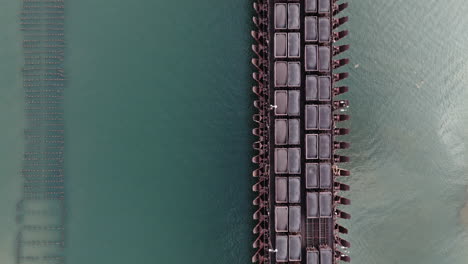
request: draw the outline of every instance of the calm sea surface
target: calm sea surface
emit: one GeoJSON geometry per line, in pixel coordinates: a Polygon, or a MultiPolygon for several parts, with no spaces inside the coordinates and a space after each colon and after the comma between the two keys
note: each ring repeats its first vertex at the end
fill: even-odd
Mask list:
{"type": "MultiPolygon", "coordinates": [[[[67,6],[68,70],[70,77],[66,98],[67,126],[66,166],[68,178],[68,264],[92,263],[109,264],[146,263],[250,263],[253,221],[251,164],[251,118],[252,110],[250,51],[251,1],[204,0],[198,1],[100,1],[83,0],[69,2],[67,6]]],[[[354,218],[342,224],[349,228],[353,263],[370,264],[466,264],[468,260],[468,211],[467,201],[468,85],[468,5],[465,0],[428,1],[424,0],[352,0],[348,9],[350,36],[342,42],[352,44],[352,50],[345,55],[353,60],[347,69],[352,76],[345,82],[352,90],[343,96],[353,103],[350,109],[352,134],[346,138],[352,142],[352,163],[345,166],[354,172],[350,179],[352,206],[345,208],[354,218]]],[[[0,210],[0,263],[13,263],[15,232],[15,206],[20,194],[19,173],[23,148],[24,102],[20,80],[21,53],[18,20],[19,2],[0,0],[0,121],[2,125],[0,141],[0,210]]]]}

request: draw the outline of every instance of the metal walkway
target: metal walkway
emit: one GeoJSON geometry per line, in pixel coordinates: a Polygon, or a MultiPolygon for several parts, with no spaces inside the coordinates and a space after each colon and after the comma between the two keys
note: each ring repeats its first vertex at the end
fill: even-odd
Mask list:
{"type": "Polygon", "coordinates": [[[347,35],[347,31],[334,32],[334,30],[347,21],[347,17],[336,18],[339,12],[346,8],[347,4],[339,4],[329,0],[266,0],[254,3],[254,8],[257,13],[254,22],[257,28],[252,34],[257,43],[252,47],[257,57],[251,61],[258,70],[252,75],[257,84],[253,89],[258,98],[254,104],[259,112],[253,116],[258,126],[253,132],[260,139],[253,144],[258,153],[252,160],[259,166],[252,175],[259,179],[252,189],[259,194],[253,203],[259,207],[253,216],[258,222],[253,230],[257,237],[252,246],[257,250],[251,261],[262,263],[286,263],[333,264],[342,261],[350,262],[350,258],[339,251],[338,247],[350,247],[349,243],[339,237],[338,233],[347,233],[347,229],[337,224],[337,217],[350,218],[348,214],[337,209],[337,204],[349,204],[350,200],[339,196],[337,192],[349,190],[349,186],[335,181],[338,176],[348,176],[349,172],[338,168],[337,163],[349,161],[348,157],[335,154],[335,150],[349,147],[348,143],[337,141],[337,137],[349,133],[348,129],[335,127],[337,122],[348,120],[349,115],[337,114],[336,110],[348,107],[348,100],[333,101],[334,97],[347,91],[348,87],[338,87],[337,83],[348,76],[346,73],[334,73],[334,70],[348,63],[347,59],[334,60],[333,57],[348,49],[348,45],[336,46],[332,44],[347,35]]]}

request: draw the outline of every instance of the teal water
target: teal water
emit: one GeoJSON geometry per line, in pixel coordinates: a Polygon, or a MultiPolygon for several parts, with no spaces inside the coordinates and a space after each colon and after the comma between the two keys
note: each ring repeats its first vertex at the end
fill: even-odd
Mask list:
{"type": "MultiPolygon", "coordinates": [[[[250,1],[216,1],[212,0],[167,2],[143,0],[111,2],[83,0],[67,3],[68,72],[70,77],[66,95],[67,133],[66,155],[68,214],[68,263],[249,263],[251,257],[253,198],[250,160],[251,154],[251,95],[250,36],[252,10],[250,1]]],[[[353,46],[346,56],[353,60],[347,69],[352,75],[346,82],[351,88],[350,93],[343,95],[353,103],[350,109],[352,134],[346,139],[354,144],[349,153],[353,162],[347,165],[354,174],[350,179],[352,206],[344,209],[352,214],[353,219],[342,224],[349,228],[353,263],[372,264],[418,263],[463,264],[467,261],[467,214],[463,214],[468,179],[466,174],[467,112],[468,35],[464,34],[468,24],[468,7],[463,0],[433,1],[415,1],[353,0],[346,13],[352,20],[345,26],[352,32],[345,41],[353,46]]],[[[22,152],[23,104],[19,74],[21,54],[17,22],[18,4],[0,0],[0,22],[3,36],[0,40],[1,75],[0,119],[2,123],[0,207],[5,216],[0,218],[0,259],[2,263],[13,263],[15,229],[14,214],[20,188],[19,173],[22,152]]]]}
{"type": "Polygon", "coordinates": [[[251,147],[250,47],[250,15],[248,3],[207,0],[194,2],[124,1],[109,3],[85,0],[69,3],[69,60],[71,79],[67,99],[67,164],[69,179],[70,228],[69,263],[249,263],[251,255],[251,188],[250,165],[251,147]]]}
{"type": "Polygon", "coordinates": [[[468,108],[465,102],[468,98],[468,45],[468,35],[464,34],[468,24],[468,6],[462,0],[438,1],[375,1],[351,1],[349,28],[351,32],[349,40],[353,50],[348,54],[354,65],[350,67],[351,77],[348,82],[352,88],[349,97],[352,102],[350,124],[353,132],[349,139],[353,144],[351,155],[353,161],[350,166],[354,176],[349,181],[353,190],[350,195],[353,203],[350,210],[354,218],[349,225],[352,244],[350,252],[354,263],[467,263],[468,255],[465,249],[468,245],[467,226],[463,226],[464,218],[459,214],[466,200],[465,192],[467,183],[467,132],[468,108]]]}
{"type": "Polygon", "coordinates": [[[19,6],[19,2],[11,1],[0,1],[0,29],[2,33],[0,40],[0,120],[1,127],[0,146],[0,177],[1,181],[0,188],[0,209],[2,213],[0,220],[0,263],[13,263],[14,251],[15,247],[16,229],[15,217],[16,211],[16,204],[21,196],[20,189],[21,180],[19,174],[24,149],[23,142],[23,127],[24,123],[23,102],[24,101],[21,86],[20,72],[21,60],[20,31],[18,31],[17,20],[19,6]]]}

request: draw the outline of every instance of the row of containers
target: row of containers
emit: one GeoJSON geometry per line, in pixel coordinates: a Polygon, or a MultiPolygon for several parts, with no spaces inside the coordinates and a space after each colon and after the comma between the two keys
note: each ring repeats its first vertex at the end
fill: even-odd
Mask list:
{"type": "Polygon", "coordinates": [[[338,233],[347,233],[347,229],[335,222],[336,217],[349,219],[350,215],[336,208],[335,204],[349,204],[349,200],[335,194],[339,191],[348,191],[350,186],[334,181],[334,176],[349,176],[349,171],[337,168],[335,163],[348,161],[347,157],[334,154],[333,150],[347,148],[349,143],[334,141],[335,136],[348,134],[348,129],[335,127],[335,122],[348,120],[348,116],[333,114],[335,110],[347,107],[347,100],[333,101],[334,97],[348,91],[347,86],[333,87],[336,82],[347,77],[347,73],[330,74],[333,70],[348,63],[347,59],[333,60],[333,57],[347,50],[349,45],[335,46],[331,44],[346,36],[348,31],[332,32],[338,27],[347,21],[347,17],[335,18],[334,16],[347,7],[347,3],[337,4],[335,0],[294,0],[289,1],[259,0],[253,4],[256,15],[253,19],[256,29],[251,33],[256,43],[251,47],[255,55],[251,62],[257,70],[252,74],[255,81],[253,91],[257,97],[253,105],[258,111],[252,118],[258,125],[253,130],[253,134],[259,138],[252,147],[258,152],[252,161],[259,166],[252,173],[257,180],[252,189],[258,194],[252,203],[258,207],[253,216],[257,223],[252,232],[257,236],[252,246],[256,249],[251,262],[266,263],[286,262],[291,263],[331,264],[341,261],[349,262],[350,258],[338,250],[334,246],[349,247],[349,243],[339,237],[338,233]],[[331,241],[327,238],[329,229],[333,232],[331,241]],[[306,188],[305,199],[301,195],[301,188],[306,188]],[[317,74],[302,76],[302,72],[311,72],[317,74]],[[310,237],[318,237],[317,241],[309,242],[310,237]],[[283,87],[273,91],[273,87],[283,87]],[[305,181],[301,180],[301,176],[305,176],[305,181]],[[304,165],[302,157],[307,161],[304,165]]]}
{"type": "MultiPolygon", "coordinates": [[[[276,238],[276,245],[280,250],[276,253],[277,257],[277,262],[301,263],[303,262],[302,255],[302,237],[299,235],[277,235],[276,238]]],[[[333,264],[335,259],[333,251],[330,247],[326,246],[322,246],[317,249],[315,248],[308,249],[306,252],[306,258],[305,263],[310,264],[333,264]]]]}
{"type": "MultiPolygon", "coordinates": [[[[345,134],[346,130],[331,131],[335,128],[334,123],[347,120],[347,115],[332,115],[333,111],[346,106],[348,102],[342,101],[332,102],[333,97],[346,88],[331,89],[332,84],[346,77],[346,74],[332,76],[332,70],[349,63],[347,59],[332,60],[332,52],[331,38],[335,41],[345,36],[346,32],[332,34],[331,27],[335,28],[346,21],[346,18],[332,20],[330,14],[330,1],[290,1],[286,3],[279,1],[274,4],[275,33],[273,41],[274,45],[273,53],[274,60],[273,85],[281,89],[273,91],[275,111],[274,116],[274,146],[275,202],[274,213],[275,239],[274,248],[276,262],[334,263],[340,260],[349,261],[349,257],[336,250],[335,244],[348,247],[349,243],[333,233],[348,231],[335,222],[336,204],[348,204],[349,200],[334,194],[338,190],[349,190],[349,186],[334,181],[334,177],[341,174],[333,169],[335,163],[348,161],[347,157],[333,154],[333,150],[347,148],[350,144],[334,141],[334,136],[345,134]],[[301,173],[301,156],[305,159],[305,171],[301,173]],[[300,9],[305,3],[305,16],[300,19],[300,9]],[[301,143],[302,132],[305,137],[301,143]],[[300,30],[303,24],[304,30],[300,30]],[[301,98],[305,98],[305,104],[301,98]]],[[[348,217],[345,213],[340,217],[348,217]]],[[[344,51],[345,47],[337,52],[344,51]]]]}
{"type": "Polygon", "coordinates": [[[65,245],[66,241],[65,230],[66,211],[65,194],[64,155],[65,138],[63,105],[65,88],[67,82],[64,68],[65,50],[65,2],[61,0],[23,0],[20,15],[20,28],[22,37],[23,57],[24,61],[22,69],[26,121],[24,130],[25,148],[20,176],[23,182],[23,194],[17,205],[17,217],[18,231],[16,245],[16,264],[36,263],[59,264],[65,263],[65,245]]]}

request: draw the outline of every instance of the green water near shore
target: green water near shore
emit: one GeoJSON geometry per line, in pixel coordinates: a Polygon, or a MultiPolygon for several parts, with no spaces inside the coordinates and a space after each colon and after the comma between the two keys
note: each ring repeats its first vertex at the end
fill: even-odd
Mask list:
{"type": "Polygon", "coordinates": [[[467,263],[468,257],[465,249],[468,244],[466,233],[468,226],[463,226],[460,211],[465,201],[467,156],[468,108],[464,101],[468,98],[467,35],[463,33],[468,25],[468,7],[464,1],[372,1],[351,1],[350,42],[353,48],[349,55],[355,67],[350,67],[351,77],[348,82],[352,88],[349,96],[352,101],[351,116],[352,136],[348,139],[353,143],[351,167],[354,177],[350,178],[353,219],[349,225],[351,231],[349,238],[353,243],[351,254],[354,263],[467,263]]]}
{"type": "MultiPolygon", "coordinates": [[[[84,0],[67,4],[68,73],[70,77],[66,100],[66,156],[68,216],[67,263],[250,263],[253,221],[251,165],[251,97],[250,35],[252,10],[250,1],[216,1],[212,0],[165,2],[144,0],[103,2],[84,0]]],[[[353,129],[347,140],[352,142],[350,169],[354,174],[350,179],[352,206],[345,208],[354,218],[342,224],[350,229],[351,255],[354,263],[372,264],[419,263],[466,263],[467,231],[461,211],[466,200],[467,124],[468,36],[464,33],[468,25],[468,7],[462,0],[436,1],[416,1],[352,0],[346,13],[351,19],[346,26],[352,34],[342,43],[351,43],[352,49],[345,55],[353,61],[347,69],[352,75],[345,83],[352,88],[343,98],[350,99],[352,120],[346,124],[353,129]]],[[[0,1],[0,24],[4,37],[0,38],[1,77],[0,118],[2,123],[0,208],[4,214],[0,219],[0,262],[13,263],[15,230],[14,215],[20,189],[19,173],[23,148],[23,101],[20,78],[21,55],[17,16],[19,4],[0,1]]]]}

